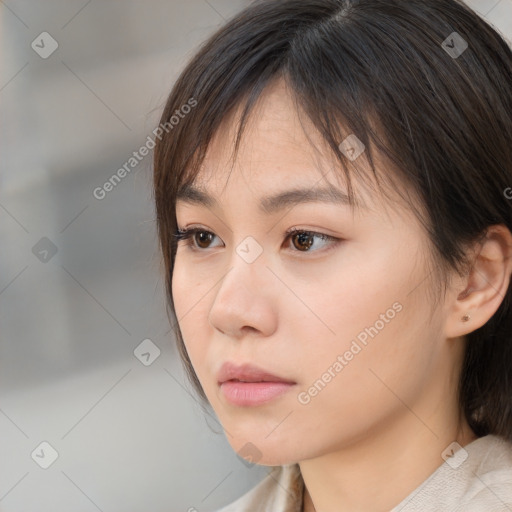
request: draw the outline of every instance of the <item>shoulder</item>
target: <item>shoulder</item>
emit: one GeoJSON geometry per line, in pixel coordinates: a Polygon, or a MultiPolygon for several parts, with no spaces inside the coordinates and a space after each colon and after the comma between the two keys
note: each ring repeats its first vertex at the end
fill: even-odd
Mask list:
{"type": "Polygon", "coordinates": [[[493,435],[489,435],[477,439],[456,451],[450,458],[446,458],[444,463],[423,483],[397,506],[392,511],[410,512],[423,511],[421,512],[442,510],[454,512],[510,512],[512,508],[512,442],[493,435]]]}
{"type": "Polygon", "coordinates": [[[303,483],[298,464],[291,464],[289,465],[273,467],[259,484],[232,503],[214,512],[266,512],[270,511],[295,512],[299,512],[302,507],[302,499],[303,483]]]}
{"type": "Polygon", "coordinates": [[[468,478],[458,510],[470,512],[477,512],[481,510],[506,511],[512,510],[512,442],[493,435],[489,435],[475,441],[474,448],[469,454],[468,459],[474,458],[467,471],[468,478]]]}

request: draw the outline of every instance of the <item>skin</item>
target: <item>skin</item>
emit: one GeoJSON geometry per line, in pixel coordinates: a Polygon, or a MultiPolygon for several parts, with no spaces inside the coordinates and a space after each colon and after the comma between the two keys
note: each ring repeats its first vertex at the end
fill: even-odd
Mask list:
{"type": "MultiPolygon", "coordinates": [[[[283,81],[268,87],[247,128],[233,171],[229,162],[235,123],[230,118],[212,141],[196,184],[220,201],[219,209],[178,200],[176,211],[179,228],[198,227],[215,235],[209,244],[204,242],[195,252],[182,240],[177,249],[172,288],[177,318],[191,360],[208,399],[223,426],[235,452],[251,441],[262,454],[257,464],[272,466],[298,462],[305,482],[304,511],[388,511],[421,484],[443,461],[440,454],[455,440],[463,447],[476,438],[464,419],[459,420],[456,390],[465,343],[464,335],[484,324],[497,310],[507,288],[511,272],[511,233],[498,225],[475,253],[475,271],[464,277],[454,275],[448,292],[433,311],[429,289],[432,279],[428,235],[405,206],[355,184],[357,197],[367,206],[353,211],[346,205],[323,203],[299,204],[268,216],[258,209],[259,198],[296,186],[318,187],[327,181],[343,191],[343,182],[334,171],[334,160],[313,149],[303,130],[320,149],[323,140],[303,118],[303,128],[283,81]],[[218,387],[216,375],[222,363],[229,360],[238,363],[250,362],[297,384],[286,393],[257,407],[237,407],[227,401],[218,387]],[[307,405],[300,403],[297,397],[319,379],[365,327],[370,327],[397,301],[402,308],[307,405]],[[339,245],[316,237],[308,253],[284,234],[292,226],[341,238],[339,245]],[[246,263],[235,250],[247,236],[252,236],[264,251],[253,263],[246,263]],[[460,320],[467,311],[472,315],[468,323],[460,320]]],[[[365,168],[364,154],[353,163],[365,168]]]]}

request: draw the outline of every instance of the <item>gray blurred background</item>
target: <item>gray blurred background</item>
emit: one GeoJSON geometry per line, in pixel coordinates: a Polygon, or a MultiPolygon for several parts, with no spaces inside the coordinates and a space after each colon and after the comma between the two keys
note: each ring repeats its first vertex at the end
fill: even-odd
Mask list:
{"type": "MultiPolygon", "coordinates": [[[[225,20],[247,5],[250,0],[104,0],[70,0],[66,1],[0,0],[2,30],[0,92],[1,132],[0,183],[0,512],[163,512],[212,511],[236,499],[266,476],[267,468],[246,465],[233,453],[216,419],[202,412],[180,366],[166,313],[151,188],[151,152],[142,158],[112,190],[98,191],[152,136],[171,85],[198,44],[225,20]]],[[[512,40],[512,0],[473,0],[468,3],[498,29],[508,40],[512,40]]]]}

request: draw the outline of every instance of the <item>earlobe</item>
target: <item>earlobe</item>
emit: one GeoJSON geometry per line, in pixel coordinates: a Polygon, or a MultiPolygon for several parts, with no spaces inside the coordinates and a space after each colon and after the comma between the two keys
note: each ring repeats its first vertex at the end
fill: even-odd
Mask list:
{"type": "Polygon", "coordinates": [[[472,248],[474,255],[472,268],[459,284],[464,288],[461,292],[459,288],[453,290],[450,308],[446,321],[445,334],[447,338],[459,337],[469,333],[483,326],[495,314],[502,302],[508,289],[512,272],[512,235],[505,225],[496,225],[488,228],[485,237],[480,240],[472,248]]]}

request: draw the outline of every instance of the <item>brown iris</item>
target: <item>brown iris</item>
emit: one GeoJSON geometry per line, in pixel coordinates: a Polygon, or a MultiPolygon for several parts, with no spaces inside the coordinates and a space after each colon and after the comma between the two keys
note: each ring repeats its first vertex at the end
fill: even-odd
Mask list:
{"type": "Polygon", "coordinates": [[[209,243],[211,243],[213,236],[213,234],[205,231],[200,231],[196,232],[196,242],[198,242],[198,246],[204,249],[208,248],[209,243]],[[207,245],[205,246],[201,245],[202,243],[206,243],[207,245]]]}
{"type": "Polygon", "coordinates": [[[301,251],[309,249],[313,243],[314,236],[306,232],[301,232],[292,235],[293,244],[297,249],[301,251]],[[294,242],[297,241],[299,245],[294,242]]]}

